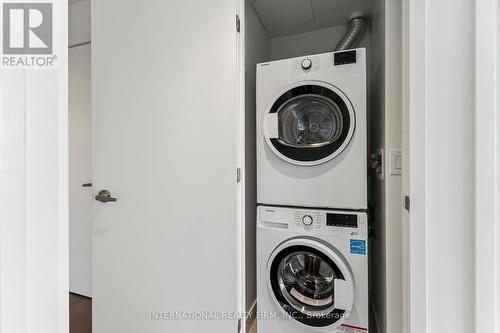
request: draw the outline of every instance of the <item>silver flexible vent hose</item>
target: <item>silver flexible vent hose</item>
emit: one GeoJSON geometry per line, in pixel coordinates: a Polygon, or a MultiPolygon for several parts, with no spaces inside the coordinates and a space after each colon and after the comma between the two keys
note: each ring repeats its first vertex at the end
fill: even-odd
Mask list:
{"type": "Polygon", "coordinates": [[[358,16],[351,19],[348,24],[348,30],[337,45],[334,51],[339,51],[348,49],[355,48],[363,36],[366,28],[366,18],[362,16],[358,16]]]}

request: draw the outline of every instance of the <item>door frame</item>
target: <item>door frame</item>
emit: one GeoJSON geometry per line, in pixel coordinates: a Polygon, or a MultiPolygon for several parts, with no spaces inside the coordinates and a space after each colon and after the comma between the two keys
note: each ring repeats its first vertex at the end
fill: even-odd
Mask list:
{"type": "MultiPolygon", "coordinates": [[[[473,299],[469,300],[475,304],[474,320],[476,332],[500,333],[500,131],[500,35],[500,6],[497,0],[475,1],[475,52],[474,159],[474,209],[475,231],[474,241],[475,255],[475,282],[473,299]]],[[[406,241],[404,245],[404,332],[428,333],[427,320],[428,316],[427,295],[427,164],[427,77],[426,57],[427,53],[427,1],[403,0],[403,71],[404,97],[403,110],[404,163],[403,193],[411,197],[411,214],[403,209],[404,237],[406,241]]]]}
{"type": "Polygon", "coordinates": [[[402,211],[403,223],[403,307],[404,333],[427,333],[427,249],[426,236],[427,228],[426,221],[427,213],[426,190],[427,186],[426,165],[426,147],[427,143],[426,130],[427,95],[426,78],[426,1],[403,0],[403,42],[403,148],[403,162],[405,167],[403,173],[403,193],[410,201],[411,214],[403,205],[402,211]]]}
{"type": "Polygon", "coordinates": [[[246,333],[248,317],[246,306],[246,233],[246,207],[247,203],[246,192],[246,167],[246,126],[245,117],[246,113],[245,102],[245,96],[246,86],[245,75],[246,70],[245,65],[246,61],[245,52],[245,0],[236,0],[236,27],[235,31],[236,35],[236,77],[236,87],[237,119],[238,142],[237,161],[238,168],[236,172],[237,182],[237,239],[237,285],[238,294],[237,297],[237,309],[241,317],[238,322],[238,333],[246,333]]]}
{"type": "Polygon", "coordinates": [[[475,270],[476,277],[475,296],[475,332],[500,333],[500,213],[499,209],[500,191],[500,94],[499,90],[500,70],[500,6],[497,0],[476,1],[476,48],[475,52],[476,64],[475,139],[475,270]]]}

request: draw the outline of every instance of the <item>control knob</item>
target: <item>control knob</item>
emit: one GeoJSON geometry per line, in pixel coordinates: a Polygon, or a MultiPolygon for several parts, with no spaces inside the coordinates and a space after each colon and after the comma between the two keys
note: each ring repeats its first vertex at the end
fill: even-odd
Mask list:
{"type": "Polygon", "coordinates": [[[307,70],[311,68],[312,66],[312,61],[308,58],[307,58],[302,61],[301,65],[304,70],[307,70]]]}
{"type": "Polygon", "coordinates": [[[308,215],[304,215],[306,216],[303,216],[302,220],[303,224],[307,226],[311,226],[313,222],[313,220],[312,216],[308,215]]]}

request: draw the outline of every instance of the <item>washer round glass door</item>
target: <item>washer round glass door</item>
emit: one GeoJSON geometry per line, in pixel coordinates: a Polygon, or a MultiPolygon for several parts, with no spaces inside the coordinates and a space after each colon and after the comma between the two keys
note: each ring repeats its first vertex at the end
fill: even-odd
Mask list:
{"type": "Polygon", "coordinates": [[[309,239],[293,239],[281,245],[273,252],[268,265],[269,286],[276,302],[283,311],[294,319],[309,327],[324,328],[338,327],[345,320],[345,312],[351,310],[353,299],[353,283],[351,274],[345,263],[337,253],[323,243],[309,239]]]}
{"type": "Polygon", "coordinates": [[[281,158],[291,163],[299,165],[317,165],[335,158],[346,148],[353,136],[355,128],[355,115],[351,104],[347,97],[337,88],[320,82],[307,82],[309,83],[293,87],[282,94],[275,100],[269,111],[265,116],[264,133],[269,146],[281,158]]]}

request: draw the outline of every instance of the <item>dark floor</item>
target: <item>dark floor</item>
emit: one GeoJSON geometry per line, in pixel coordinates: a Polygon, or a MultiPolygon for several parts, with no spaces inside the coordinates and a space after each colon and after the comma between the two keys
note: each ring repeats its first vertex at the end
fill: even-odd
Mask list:
{"type": "MultiPolygon", "coordinates": [[[[92,302],[91,298],[72,293],[70,293],[69,296],[70,304],[69,308],[70,314],[70,333],[92,333],[92,302]]],[[[254,320],[248,333],[256,333],[256,320],[254,320]]]]}
{"type": "Polygon", "coordinates": [[[256,333],[257,331],[257,322],[258,321],[254,320],[252,326],[250,328],[249,333],[256,333]]]}
{"type": "Polygon", "coordinates": [[[86,297],[76,294],[70,293],[69,297],[70,325],[70,333],[92,333],[92,301],[90,298],[86,297]]]}

